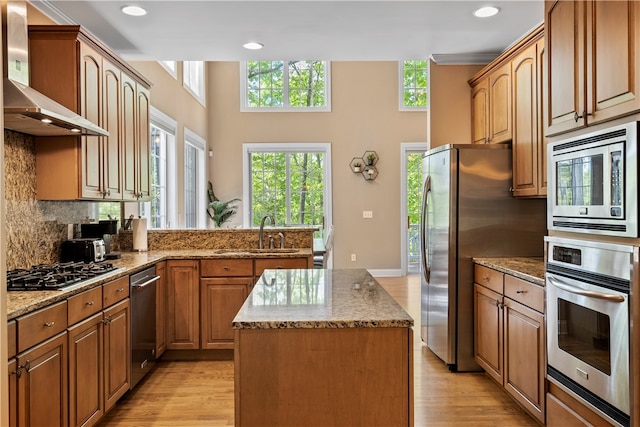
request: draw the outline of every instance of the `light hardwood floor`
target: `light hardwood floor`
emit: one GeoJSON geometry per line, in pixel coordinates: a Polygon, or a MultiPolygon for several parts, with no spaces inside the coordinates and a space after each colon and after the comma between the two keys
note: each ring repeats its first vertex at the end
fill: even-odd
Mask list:
{"type": "MultiPolygon", "coordinates": [[[[398,278],[377,278],[379,282],[415,320],[414,333],[414,378],[415,426],[444,426],[477,427],[502,426],[506,427],[539,426],[537,422],[516,405],[499,386],[483,373],[451,373],[440,359],[433,355],[420,340],[420,280],[418,275],[398,278]]],[[[113,426],[127,427],[156,426],[186,427],[199,426],[234,426],[233,361],[162,361],[134,390],[125,395],[100,423],[100,427],[113,426]]]]}

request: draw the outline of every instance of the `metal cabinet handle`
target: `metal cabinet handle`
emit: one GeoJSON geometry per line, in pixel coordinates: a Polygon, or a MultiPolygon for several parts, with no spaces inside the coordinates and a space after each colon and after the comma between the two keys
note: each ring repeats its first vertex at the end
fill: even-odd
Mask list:
{"type": "Polygon", "coordinates": [[[86,304],[87,306],[91,306],[94,305],[94,301],[87,301],[86,304]]]}
{"type": "Polygon", "coordinates": [[[517,290],[516,293],[519,294],[525,294],[529,292],[525,290],[524,290],[517,290]]]}
{"type": "Polygon", "coordinates": [[[120,293],[124,292],[124,288],[120,288],[116,290],[116,293],[120,293]]]}
{"type": "Polygon", "coordinates": [[[225,271],[229,271],[231,268],[228,266],[223,266],[223,268],[225,271]]]}
{"type": "Polygon", "coordinates": [[[50,321],[52,322],[48,322],[44,323],[44,326],[47,327],[53,327],[55,323],[56,322],[50,321]]]}
{"type": "Polygon", "coordinates": [[[487,276],[483,276],[482,279],[483,280],[487,282],[489,281],[489,277],[487,276]]]}

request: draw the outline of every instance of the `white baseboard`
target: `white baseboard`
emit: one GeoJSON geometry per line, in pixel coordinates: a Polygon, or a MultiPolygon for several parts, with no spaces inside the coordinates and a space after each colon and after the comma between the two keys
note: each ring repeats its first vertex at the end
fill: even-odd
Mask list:
{"type": "Polygon", "coordinates": [[[401,271],[401,269],[367,269],[372,276],[375,277],[398,277],[402,276],[401,271]]]}

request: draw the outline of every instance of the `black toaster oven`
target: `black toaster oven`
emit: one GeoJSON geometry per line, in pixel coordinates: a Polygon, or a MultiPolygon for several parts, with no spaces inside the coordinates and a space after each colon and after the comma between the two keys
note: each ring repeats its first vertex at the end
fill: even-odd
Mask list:
{"type": "Polygon", "coordinates": [[[82,261],[86,263],[93,262],[99,262],[105,260],[105,245],[103,239],[95,238],[81,238],[63,241],[61,249],[61,262],[75,262],[82,261]]]}

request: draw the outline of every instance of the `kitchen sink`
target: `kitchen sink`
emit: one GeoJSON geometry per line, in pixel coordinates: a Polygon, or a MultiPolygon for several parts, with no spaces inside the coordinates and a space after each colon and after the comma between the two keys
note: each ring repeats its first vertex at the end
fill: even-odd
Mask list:
{"type": "Polygon", "coordinates": [[[299,252],[299,249],[295,248],[266,248],[262,249],[250,249],[245,252],[254,253],[294,253],[299,252]]]}

